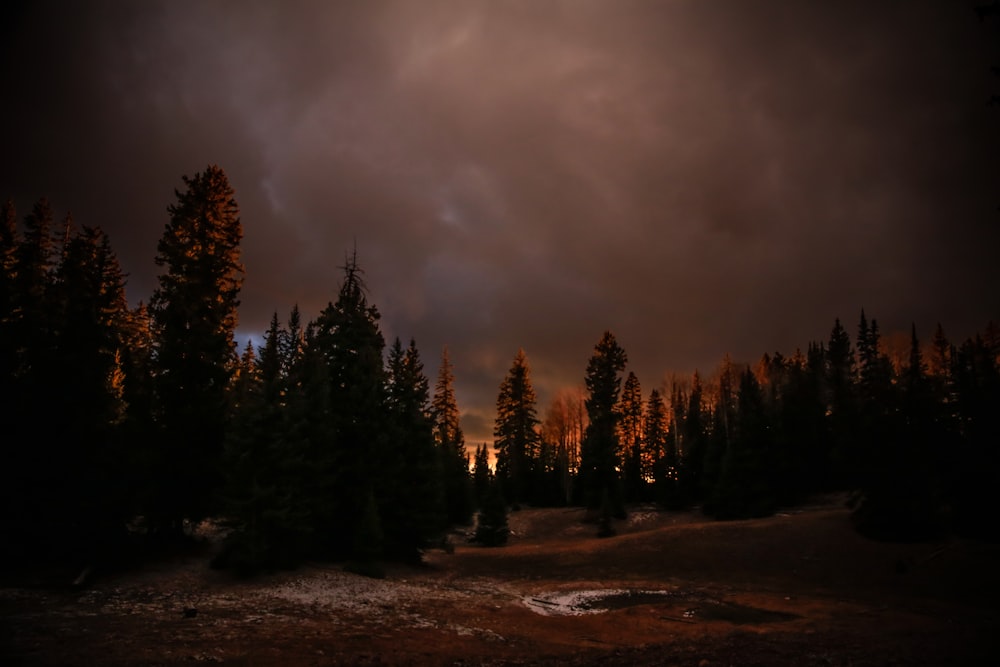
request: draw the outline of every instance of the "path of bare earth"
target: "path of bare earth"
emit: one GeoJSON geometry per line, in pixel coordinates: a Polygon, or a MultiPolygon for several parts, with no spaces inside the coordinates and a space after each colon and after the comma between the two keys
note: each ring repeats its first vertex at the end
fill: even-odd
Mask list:
{"type": "Polygon", "coordinates": [[[0,589],[1,648],[5,665],[186,665],[199,662],[269,666],[347,664],[408,665],[596,664],[607,665],[802,665],[971,664],[996,658],[1000,625],[1000,547],[964,540],[905,545],[871,542],[854,533],[842,504],[830,500],[765,519],[714,523],[693,512],[675,513],[640,506],[616,526],[619,536],[598,540],[578,509],[527,509],[510,515],[513,535],[507,548],[487,549],[457,541],[456,553],[428,552],[425,567],[392,566],[385,580],[350,575],[335,565],[316,564],[243,582],[208,567],[209,553],[151,563],[138,570],[96,579],[87,590],[10,584],[0,589]]]}

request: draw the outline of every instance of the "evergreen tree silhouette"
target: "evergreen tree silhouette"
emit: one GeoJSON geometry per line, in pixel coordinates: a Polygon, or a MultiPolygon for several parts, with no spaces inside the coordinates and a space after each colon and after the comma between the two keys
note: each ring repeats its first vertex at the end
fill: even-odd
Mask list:
{"type": "Polygon", "coordinates": [[[445,492],[439,452],[434,441],[434,425],[429,396],[429,385],[415,342],[411,340],[404,352],[398,337],[390,348],[387,373],[387,437],[375,478],[375,487],[384,534],[386,555],[399,560],[419,561],[422,551],[434,537],[439,536],[446,524],[445,492]]]}
{"type": "Polygon", "coordinates": [[[356,251],[345,262],[343,279],[336,301],[327,305],[316,320],[309,341],[311,364],[320,364],[324,384],[318,396],[306,398],[317,403],[318,412],[301,416],[313,422],[308,455],[315,468],[311,510],[317,549],[329,557],[342,557],[350,554],[352,541],[369,490],[379,496],[379,470],[386,445],[385,417],[386,413],[385,376],[382,357],[385,343],[378,325],[380,315],[377,308],[369,304],[356,251]]]}
{"type": "Polygon", "coordinates": [[[610,331],[606,331],[598,343],[588,364],[585,382],[589,393],[586,403],[589,422],[581,451],[580,480],[588,510],[593,514],[599,511],[606,495],[613,514],[616,518],[625,518],[625,512],[617,467],[617,456],[619,449],[618,425],[619,415],[617,410],[621,384],[621,375],[627,362],[627,356],[610,331]]]}
{"type": "Polygon", "coordinates": [[[473,495],[469,470],[469,459],[459,419],[459,411],[455,396],[453,371],[447,348],[443,348],[441,362],[432,403],[435,439],[441,460],[448,523],[466,525],[470,523],[473,515],[473,495]]]}
{"type": "Polygon", "coordinates": [[[708,446],[708,416],[703,409],[703,388],[700,375],[696,370],[693,374],[683,424],[673,426],[680,429],[684,446],[680,476],[682,494],[684,503],[694,503],[704,500],[704,484],[703,477],[708,446]]]}
{"type": "Polygon", "coordinates": [[[667,409],[659,390],[652,389],[646,403],[645,412],[646,417],[643,426],[643,435],[646,451],[649,457],[648,467],[644,466],[643,475],[651,477],[654,481],[655,498],[659,502],[667,504],[666,498],[670,493],[667,489],[670,483],[666,451],[669,434],[668,417],[667,409]]]}
{"type": "Polygon", "coordinates": [[[776,492],[773,476],[775,460],[767,417],[760,385],[752,372],[747,368],[741,375],[732,435],[723,457],[720,475],[714,494],[712,513],[719,518],[737,518],[768,515],[776,508],[776,492]]]}
{"type": "Polygon", "coordinates": [[[306,463],[296,442],[288,437],[287,379],[282,360],[281,344],[285,333],[274,313],[258,356],[249,340],[233,381],[231,422],[227,434],[224,456],[226,479],[223,510],[233,529],[215,565],[232,568],[243,574],[293,566],[306,556],[311,528],[301,493],[300,483],[306,463]]]}
{"type": "Polygon", "coordinates": [[[186,189],[175,191],[177,202],[168,207],[170,218],[157,247],[156,264],[164,269],[150,303],[155,325],[157,414],[161,429],[152,503],[147,513],[155,531],[179,536],[184,518],[199,519],[217,508],[213,502],[221,480],[219,465],[225,432],[228,384],[236,365],[236,348],[233,336],[237,320],[238,295],[242,285],[244,270],[240,260],[240,244],[243,234],[234,192],[223,169],[211,164],[204,171],[182,179],[186,189]]]}
{"type": "Polygon", "coordinates": [[[642,472],[643,451],[646,446],[643,436],[643,406],[641,386],[635,372],[629,372],[624,384],[618,410],[620,415],[619,428],[620,432],[619,439],[621,449],[618,458],[623,481],[624,498],[625,502],[636,502],[642,499],[645,494],[645,482],[642,472]]]}
{"type": "Polygon", "coordinates": [[[936,416],[938,407],[934,403],[915,326],[911,326],[910,359],[901,372],[894,400],[882,399],[892,410],[886,418],[888,425],[871,444],[867,473],[862,480],[860,501],[852,515],[860,532],[872,537],[899,540],[921,539],[942,534],[948,524],[945,510],[946,474],[941,457],[936,454],[945,435],[936,416]]]}
{"type": "Polygon", "coordinates": [[[487,495],[493,482],[493,473],[490,468],[489,463],[489,451],[486,443],[482,443],[477,449],[474,461],[473,477],[475,493],[476,506],[480,509],[484,507],[487,495]]]}
{"type": "Polygon", "coordinates": [[[720,495],[720,485],[724,471],[725,458],[734,442],[737,414],[737,391],[734,386],[738,380],[736,366],[727,352],[720,364],[718,373],[719,377],[714,406],[711,415],[711,424],[707,438],[701,474],[701,493],[703,501],[703,511],[712,515],[717,515],[720,495]]]}
{"type": "Polygon", "coordinates": [[[799,350],[783,365],[783,387],[778,405],[773,410],[774,418],[777,474],[779,478],[778,501],[782,504],[795,504],[806,498],[808,494],[824,490],[829,462],[823,444],[826,432],[825,405],[822,396],[822,361],[810,361],[814,348],[811,344],[809,356],[803,356],[799,350]]]}
{"type": "Polygon", "coordinates": [[[0,331],[5,346],[3,379],[7,425],[4,447],[3,516],[12,547],[5,552],[7,557],[89,567],[117,552],[134,508],[134,494],[129,482],[136,475],[124,450],[120,430],[125,418],[125,373],[122,350],[128,341],[129,312],[124,294],[124,278],[109,241],[100,228],[75,229],[68,215],[61,244],[52,235],[52,210],[42,198],[25,219],[23,238],[12,228],[13,206],[6,207],[3,238],[4,300],[0,331]]]}
{"type": "Polygon", "coordinates": [[[42,326],[44,322],[43,297],[49,283],[48,272],[51,268],[50,250],[36,247],[40,242],[50,244],[52,214],[45,200],[40,200],[25,221],[25,232],[42,225],[46,231],[29,246],[29,241],[18,234],[15,208],[11,201],[6,202],[0,231],[2,270],[2,297],[0,317],[0,345],[1,377],[6,433],[0,444],[5,463],[0,470],[0,492],[3,504],[0,515],[9,533],[12,547],[6,554],[11,561],[31,560],[35,556],[33,544],[36,540],[34,525],[45,497],[38,487],[44,480],[42,469],[44,458],[39,448],[32,446],[37,422],[41,384],[34,376],[31,359],[42,355],[32,347],[43,345],[45,330],[32,332],[32,326],[42,326]]]}
{"type": "Polygon", "coordinates": [[[497,400],[497,413],[494,431],[494,447],[497,457],[496,478],[506,499],[516,510],[522,502],[531,501],[532,482],[539,452],[540,436],[539,430],[540,422],[537,417],[535,393],[531,383],[529,366],[524,351],[519,350],[507,375],[501,384],[497,400]]]}
{"type": "Polygon", "coordinates": [[[689,397],[680,382],[675,379],[671,384],[671,388],[668,429],[663,451],[666,477],[665,495],[659,498],[665,505],[672,508],[678,508],[684,505],[683,487],[681,478],[683,467],[683,460],[689,447],[685,434],[685,428],[689,406],[689,397]]]}
{"type": "Polygon", "coordinates": [[[962,535],[987,539],[995,542],[1000,539],[1000,530],[996,526],[995,518],[1000,510],[1000,496],[995,492],[1000,486],[1000,421],[996,416],[1000,410],[1000,346],[995,325],[991,322],[985,335],[977,335],[966,340],[956,350],[953,363],[956,395],[955,407],[960,428],[955,468],[950,486],[955,507],[955,529],[962,535]]]}
{"type": "Polygon", "coordinates": [[[124,288],[124,276],[107,236],[98,228],[84,227],[66,239],[50,290],[54,319],[53,342],[48,361],[49,374],[50,444],[58,450],[48,452],[52,486],[46,495],[59,506],[55,510],[57,521],[66,527],[68,537],[94,560],[106,558],[123,541],[127,522],[135,511],[134,494],[128,484],[137,471],[131,469],[120,429],[126,420],[125,383],[127,378],[121,351],[128,342],[129,311],[124,288]]]}
{"type": "Polygon", "coordinates": [[[837,317],[834,324],[826,350],[826,376],[827,398],[831,436],[831,475],[833,484],[841,488],[851,488],[857,484],[858,472],[857,410],[855,387],[856,365],[855,356],[849,336],[837,317]]]}
{"type": "Polygon", "coordinates": [[[507,507],[498,483],[491,484],[477,516],[476,530],[474,535],[473,541],[488,547],[502,546],[506,544],[510,534],[508,519],[507,507]]]}

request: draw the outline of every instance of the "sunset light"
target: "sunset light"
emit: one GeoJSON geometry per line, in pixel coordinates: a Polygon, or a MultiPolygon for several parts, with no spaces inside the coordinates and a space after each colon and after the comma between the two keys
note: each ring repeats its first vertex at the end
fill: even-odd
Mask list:
{"type": "Polygon", "coordinates": [[[1000,0],[823,3],[788,0],[86,0],[12,0],[0,8],[0,118],[5,129],[0,161],[0,665],[185,665],[194,662],[266,665],[800,665],[987,664],[996,659],[1000,484],[1000,169],[1000,0]]]}

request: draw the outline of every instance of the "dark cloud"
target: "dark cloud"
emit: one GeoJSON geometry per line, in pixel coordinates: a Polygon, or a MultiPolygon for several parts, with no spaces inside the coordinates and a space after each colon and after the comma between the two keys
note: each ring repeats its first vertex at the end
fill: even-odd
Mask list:
{"type": "Polygon", "coordinates": [[[862,305],[888,329],[941,322],[959,337],[1000,316],[996,171],[998,111],[989,109],[997,27],[978,22],[970,5],[952,2],[877,3],[576,1],[440,2],[156,2],[24,3],[11,10],[3,42],[3,125],[7,136],[0,181],[24,211],[42,193],[80,220],[107,228],[129,274],[131,299],[146,299],[155,284],[154,251],[179,177],[216,162],[228,172],[242,209],[247,272],[240,331],[261,332],[273,310],[284,316],[295,302],[312,318],[335,293],[345,255],[356,242],[387,336],[415,337],[430,369],[448,344],[471,438],[489,438],[496,389],[519,347],[525,348],[543,401],[565,383],[578,383],[602,330],[614,330],[648,389],[669,373],[711,368],[726,351],[744,361],[826,337],[834,316],[853,323],[862,305]]]}

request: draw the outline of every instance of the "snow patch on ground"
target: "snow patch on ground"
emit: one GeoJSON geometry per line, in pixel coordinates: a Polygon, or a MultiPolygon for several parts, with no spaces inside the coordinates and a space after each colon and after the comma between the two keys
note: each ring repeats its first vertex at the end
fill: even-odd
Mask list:
{"type": "Polygon", "coordinates": [[[629,512],[627,520],[629,526],[635,526],[652,521],[660,517],[662,513],[657,507],[649,505],[642,505],[629,512]]]}
{"type": "Polygon", "coordinates": [[[399,604],[415,600],[427,592],[423,589],[398,581],[372,579],[344,572],[326,572],[321,575],[314,575],[298,578],[264,590],[266,595],[289,602],[306,605],[326,607],[339,610],[364,614],[394,608],[399,604]]]}
{"type": "Polygon", "coordinates": [[[636,604],[672,595],[669,591],[614,589],[594,589],[588,590],[567,591],[525,596],[522,599],[523,604],[536,613],[547,616],[562,615],[578,615],[604,613],[612,609],[630,605],[630,599],[636,604]]]}
{"type": "Polygon", "coordinates": [[[476,636],[487,641],[504,641],[504,638],[491,630],[444,623],[416,612],[430,600],[445,601],[467,600],[483,594],[471,591],[409,583],[403,580],[373,579],[345,572],[327,571],[290,580],[280,585],[260,589],[257,594],[264,598],[286,602],[335,615],[348,614],[381,624],[389,624],[399,627],[446,629],[459,635],[476,636]]]}

